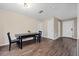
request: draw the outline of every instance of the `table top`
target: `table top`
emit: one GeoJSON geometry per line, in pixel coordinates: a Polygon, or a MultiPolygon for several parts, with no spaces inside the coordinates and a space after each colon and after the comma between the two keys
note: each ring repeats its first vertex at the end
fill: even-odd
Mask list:
{"type": "Polygon", "coordinates": [[[15,34],[15,37],[23,36],[27,35],[25,36],[30,35],[38,35],[40,33],[18,33],[20,34],[15,34]]]}

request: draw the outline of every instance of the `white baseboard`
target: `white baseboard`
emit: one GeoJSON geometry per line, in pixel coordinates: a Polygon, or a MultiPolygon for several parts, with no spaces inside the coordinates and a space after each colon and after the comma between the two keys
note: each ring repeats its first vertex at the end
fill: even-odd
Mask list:
{"type": "MultiPolygon", "coordinates": [[[[52,39],[54,38],[51,39],[54,40],[61,38],[62,37],[58,37],[56,38],[52,39]]],[[[67,37],[72,39],[76,39],[78,38],[67,37]]],[[[52,38],[45,37],[44,38],[50,39],[52,38]]],[[[62,38],[64,38],[63,36],[62,38]]]]}
{"type": "Polygon", "coordinates": [[[0,46],[10,45],[8,44],[10,43],[6,43],[4,44],[0,44],[0,46]]]}

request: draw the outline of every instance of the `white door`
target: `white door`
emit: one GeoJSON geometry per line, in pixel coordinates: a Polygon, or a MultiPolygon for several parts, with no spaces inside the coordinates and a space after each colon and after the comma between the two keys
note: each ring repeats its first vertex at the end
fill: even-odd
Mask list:
{"type": "Polygon", "coordinates": [[[71,21],[63,21],[63,36],[66,37],[74,37],[74,20],[69,20],[71,21]]]}

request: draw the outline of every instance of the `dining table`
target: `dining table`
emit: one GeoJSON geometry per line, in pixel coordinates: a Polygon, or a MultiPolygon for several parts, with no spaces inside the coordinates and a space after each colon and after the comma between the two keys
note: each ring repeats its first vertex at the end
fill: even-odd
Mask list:
{"type": "MultiPolygon", "coordinates": [[[[23,41],[22,43],[23,39],[33,37],[33,39],[36,43],[37,37],[41,36],[40,35],[39,33],[17,33],[19,34],[15,34],[15,36],[18,40],[19,38],[20,43],[20,47],[22,50],[23,46],[22,45],[23,43],[23,41]]],[[[41,40],[39,39],[38,37],[39,41],[41,40]]]]}

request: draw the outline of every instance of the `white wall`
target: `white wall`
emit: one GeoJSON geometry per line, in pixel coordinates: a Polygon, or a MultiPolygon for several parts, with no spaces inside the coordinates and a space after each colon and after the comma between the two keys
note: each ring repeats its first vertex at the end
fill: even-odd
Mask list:
{"type": "Polygon", "coordinates": [[[47,34],[48,38],[53,39],[54,39],[54,19],[53,18],[49,20],[48,19],[47,26],[47,34]]]}
{"type": "Polygon", "coordinates": [[[12,12],[3,10],[0,10],[0,45],[3,45],[8,44],[7,34],[5,33],[10,32],[11,32],[12,36],[12,38],[14,38],[14,34],[19,33],[26,33],[29,29],[31,32],[35,32],[39,30],[37,28],[38,24],[39,24],[41,23],[37,20],[33,18],[22,15],[12,12]]]}
{"type": "Polygon", "coordinates": [[[78,18],[77,21],[77,39],[79,39],[79,16],[76,18],[78,18]]]}
{"type": "Polygon", "coordinates": [[[43,20],[45,21],[42,21],[43,29],[43,37],[47,37],[47,20],[43,20]]]}
{"type": "Polygon", "coordinates": [[[43,36],[47,38],[53,39],[53,40],[58,38],[59,37],[58,34],[58,23],[59,19],[56,17],[52,17],[52,18],[44,20],[42,23],[43,23],[43,34],[44,32],[43,36]]]}
{"type": "MultiPolygon", "coordinates": [[[[1,20],[3,19],[0,19],[0,46],[2,43],[3,45],[5,41],[3,35],[3,30],[4,32],[3,25],[2,26],[3,22],[1,20]]],[[[0,15],[1,16],[1,13],[0,15]]],[[[2,17],[0,17],[0,18],[1,18],[2,17]]]]}
{"type": "Polygon", "coordinates": [[[61,29],[61,22],[59,18],[55,17],[54,18],[54,39],[58,39],[56,38],[61,37],[61,33],[59,36],[59,34],[61,31],[62,30],[58,28],[60,27],[61,29]],[[60,22],[60,25],[57,23],[60,22]]]}
{"type": "Polygon", "coordinates": [[[44,19],[46,20],[42,21],[43,27],[43,37],[53,39],[53,32],[54,34],[53,29],[53,25],[54,27],[53,22],[53,17],[50,19],[44,19]]]}
{"type": "Polygon", "coordinates": [[[79,40],[79,4],[77,4],[77,37],[79,40]]]}
{"type": "Polygon", "coordinates": [[[77,12],[77,40],[78,38],[77,43],[77,53],[79,57],[79,4],[77,4],[77,9],[78,7],[77,12]]]}
{"type": "Polygon", "coordinates": [[[42,31],[42,36],[44,36],[43,28],[44,30],[43,26],[43,22],[41,21],[40,20],[37,26],[37,30],[35,31],[39,30],[37,31],[42,31]]]}

